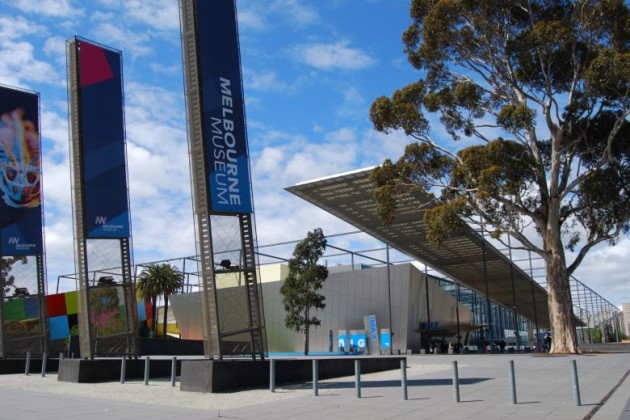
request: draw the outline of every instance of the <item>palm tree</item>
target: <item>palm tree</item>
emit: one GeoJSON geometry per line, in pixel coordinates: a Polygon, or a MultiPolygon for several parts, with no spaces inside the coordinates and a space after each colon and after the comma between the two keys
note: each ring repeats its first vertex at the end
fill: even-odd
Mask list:
{"type": "Polygon", "coordinates": [[[157,323],[157,298],[163,295],[165,303],[164,321],[164,335],[166,338],[167,311],[168,309],[168,296],[178,291],[183,286],[183,278],[182,274],[178,268],[165,262],[164,264],[153,264],[146,266],[138,278],[136,285],[137,293],[144,299],[150,299],[152,304],[153,316],[151,328],[151,336],[155,338],[157,323]]]}

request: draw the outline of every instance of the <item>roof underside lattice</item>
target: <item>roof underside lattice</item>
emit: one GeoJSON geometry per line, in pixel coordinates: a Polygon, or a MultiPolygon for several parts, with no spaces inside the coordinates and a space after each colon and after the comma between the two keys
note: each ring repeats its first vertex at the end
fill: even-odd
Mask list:
{"type": "Polygon", "coordinates": [[[509,308],[514,306],[513,291],[515,296],[517,312],[532,321],[537,321],[540,328],[549,328],[549,315],[547,303],[547,292],[499,251],[471,229],[451,237],[440,244],[426,241],[426,228],[422,222],[423,213],[430,201],[427,196],[419,192],[403,196],[398,203],[394,224],[384,225],[376,213],[376,204],[373,193],[373,184],[369,178],[372,169],[367,169],[302,183],[285,189],[290,192],[323,209],[414,259],[426,264],[461,284],[485,295],[486,291],[485,280],[487,275],[488,293],[490,299],[509,308]]]}

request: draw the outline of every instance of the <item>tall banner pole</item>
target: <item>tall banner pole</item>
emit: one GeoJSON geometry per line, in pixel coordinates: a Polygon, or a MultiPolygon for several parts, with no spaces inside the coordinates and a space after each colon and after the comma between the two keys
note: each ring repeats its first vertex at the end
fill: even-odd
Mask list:
{"type": "Polygon", "coordinates": [[[214,272],[211,225],[210,220],[208,189],[206,175],[205,150],[202,119],[202,96],[197,55],[198,49],[196,31],[196,0],[182,0],[180,8],[181,14],[183,48],[189,133],[189,147],[193,200],[193,208],[195,215],[196,243],[201,265],[201,302],[204,349],[205,356],[215,359],[222,359],[217,302],[216,285],[214,279],[214,272]]]}
{"type": "Polygon", "coordinates": [[[24,355],[28,352],[42,353],[46,351],[47,339],[47,328],[45,316],[45,278],[44,257],[41,154],[39,99],[38,93],[0,85],[0,257],[2,261],[2,276],[0,280],[0,357],[24,355]],[[37,320],[37,325],[32,324],[28,331],[7,330],[7,322],[18,322],[27,318],[37,320]],[[23,265],[27,266],[26,270],[11,270],[23,265]],[[10,305],[13,309],[5,313],[5,305],[10,305]],[[32,291],[34,283],[37,290],[32,291]]]}
{"type": "Polygon", "coordinates": [[[70,139],[75,240],[75,259],[79,296],[79,329],[81,358],[93,358],[97,355],[111,356],[129,353],[137,355],[136,308],[133,292],[131,245],[131,230],[126,162],[124,116],[124,102],[122,72],[122,52],[76,37],[67,41],[69,110],[70,118],[70,139]],[[90,282],[90,260],[88,252],[88,239],[96,250],[105,241],[116,241],[120,251],[116,265],[120,264],[119,281],[112,283],[95,278],[90,282]]]}
{"type": "Polygon", "coordinates": [[[261,298],[256,271],[256,244],[251,184],[236,12],[235,0],[180,0],[180,7],[189,135],[189,146],[197,248],[200,257],[202,294],[202,315],[205,356],[221,359],[228,348],[233,352],[245,342],[253,358],[264,357],[265,345],[261,298]],[[243,300],[227,304],[227,293],[221,294],[216,279],[229,273],[238,274],[244,281],[243,300]],[[240,251],[234,262],[218,254],[213,239],[221,245],[220,235],[213,236],[212,224],[214,220],[222,225],[221,233],[241,242],[240,251]],[[221,311],[222,304],[229,308],[221,311]]]}

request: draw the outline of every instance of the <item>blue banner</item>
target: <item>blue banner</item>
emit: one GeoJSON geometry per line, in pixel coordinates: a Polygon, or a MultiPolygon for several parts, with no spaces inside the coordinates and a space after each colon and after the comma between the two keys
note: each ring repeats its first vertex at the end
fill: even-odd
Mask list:
{"type": "Polygon", "coordinates": [[[384,349],[390,349],[391,347],[391,333],[389,329],[381,329],[381,348],[384,349]]]}
{"type": "Polygon", "coordinates": [[[235,0],[220,0],[204,1],[198,0],[195,5],[199,68],[201,82],[203,109],[204,150],[211,212],[232,214],[251,213],[252,209],[248,150],[237,26],[235,0]]]}
{"type": "Polygon", "coordinates": [[[76,45],[78,60],[80,91],[79,97],[81,144],[83,163],[83,175],[85,228],[86,238],[125,238],[130,236],[130,230],[125,145],[122,74],[121,53],[78,39],[76,45]]]}
{"type": "Polygon", "coordinates": [[[39,95],[0,86],[0,169],[2,173],[0,184],[0,256],[16,256],[39,255],[43,253],[42,240],[41,177],[41,149],[39,133],[39,95]]]}

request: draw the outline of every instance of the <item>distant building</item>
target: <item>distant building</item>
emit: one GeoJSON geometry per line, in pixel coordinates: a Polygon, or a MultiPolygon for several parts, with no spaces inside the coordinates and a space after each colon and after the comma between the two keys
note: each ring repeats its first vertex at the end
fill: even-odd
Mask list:
{"type": "MultiPolygon", "coordinates": [[[[319,327],[310,329],[310,350],[316,352],[341,350],[339,332],[364,330],[364,317],[374,315],[377,330],[392,329],[391,346],[393,353],[429,349],[434,343],[448,347],[449,343],[456,345],[458,341],[472,350],[480,348],[483,343],[491,343],[490,336],[496,341],[503,339],[510,346],[515,345],[515,330],[519,330],[519,346],[529,348],[535,342],[533,324],[523,321],[517,329],[513,323],[514,315],[512,310],[492,304],[496,322],[493,326],[484,323],[480,314],[487,306],[487,301],[469,289],[456,287],[454,283],[424,273],[411,263],[391,265],[388,273],[387,267],[372,267],[361,264],[350,266],[331,266],[328,278],[319,292],[325,296],[326,308],[313,314],[322,321],[319,327]],[[488,329],[493,328],[492,336],[488,329]]],[[[287,329],[284,324],[285,312],[279,290],[288,273],[287,264],[274,264],[260,266],[260,281],[263,301],[267,344],[270,352],[299,352],[303,350],[305,336],[287,329]]],[[[242,289],[238,287],[238,272],[218,274],[218,315],[227,330],[237,330],[245,324],[238,307],[247,304],[242,289]]],[[[203,331],[200,315],[200,292],[171,295],[170,301],[182,339],[201,339],[203,331]]],[[[247,335],[235,336],[225,338],[227,346],[236,348],[246,345],[247,335]]]]}
{"type": "Polygon", "coordinates": [[[622,306],[622,329],[627,337],[630,338],[630,303],[623,303],[622,306]]]}

